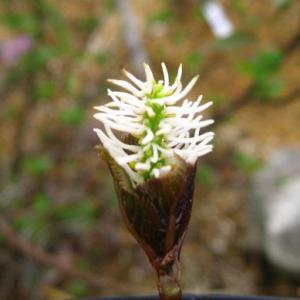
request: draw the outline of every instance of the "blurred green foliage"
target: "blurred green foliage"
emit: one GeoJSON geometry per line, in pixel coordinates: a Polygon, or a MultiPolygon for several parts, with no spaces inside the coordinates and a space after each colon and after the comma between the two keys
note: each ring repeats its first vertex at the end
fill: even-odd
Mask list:
{"type": "Polygon", "coordinates": [[[54,83],[52,81],[48,81],[42,80],[44,81],[37,82],[33,89],[33,97],[38,101],[46,101],[52,97],[54,95],[56,87],[54,83]]]}
{"type": "Polygon", "coordinates": [[[36,155],[34,156],[29,156],[24,158],[23,166],[25,171],[32,175],[34,175],[36,176],[44,174],[50,170],[53,164],[53,162],[51,158],[49,156],[45,155],[36,155]]]}
{"type": "Polygon", "coordinates": [[[260,159],[256,157],[255,156],[240,152],[236,152],[233,156],[233,162],[234,166],[243,172],[247,175],[251,175],[260,169],[262,166],[263,165],[261,159],[260,159]]]}
{"type": "Polygon", "coordinates": [[[33,34],[36,32],[39,25],[38,21],[32,13],[22,14],[17,13],[13,12],[7,12],[7,13],[0,15],[0,22],[11,28],[16,30],[33,34]]]}
{"type": "Polygon", "coordinates": [[[240,63],[237,68],[243,73],[251,77],[252,78],[255,91],[254,94],[257,99],[262,101],[266,101],[275,98],[280,95],[284,85],[282,79],[278,78],[279,73],[282,62],[283,57],[281,51],[277,50],[265,50],[257,53],[253,59],[247,62],[240,63]]]}
{"type": "Polygon", "coordinates": [[[78,106],[74,106],[65,109],[61,111],[59,115],[59,119],[63,124],[73,126],[79,126],[84,119],[84,112],[82,108],[78,106]]]}
{"type": "Polygon", "coordinates": [[[198,9],[193,10],[193,15],[197,21],[201,23],[201,24],[205,24],[205,18],[203,14],[202,8],[203,7],[199,5],[197,8],[198,9]]]}
{"type": "Polygon", "coordinates": [[[72,280],[68,286],[67,289],[71,294],[77,297],[81,297],[87,294],[88,289],[87,284],[80,280],[72,280]]]}
{"type": "Polygon", "coordinates": [[[80,18],[79,27],[85,31],[89,32],[93,30],[94,30],[98,23],[98,20],[94,17],[89,16],[85,16],[85,17],[81,19],[80,18]]]}
{"type": "Polygon", "coordinates": [[[170,22],[175,18],[170,10],[160,10],[150,15],[148,20],[149,24],[152,24],[158,22],[166,23],[170,22]]]}
{"type": "Polygon", "coordinates": [[[294,0],[273,0],[274,3],[278,8],[283,10],[289,8],[294,2],[294,0]]]}
{"type": "Polygon", "coordinates": [[[95,61],[100,65],[102,66],[108,63],[109,59],[110,61],[111,55],[107,52],[99,52],[101,53],[97,53],[94,57],[95,61]]]}
{"type": "Polygon", "coordinates": [[[58,205],[53,208],[53,216],[56,221],[66,222],[70,225],[72,224],[83,229],[87,229],[93,224],[96,219],[95,211],[89,200],[83,199],[83,200],[75,203],[69,204],[64,204],[58,205]]]}
{"type": "Polygon", "coordinates": [[[49,213],[49,209],[51,208],[51,201],[48,197],[48,196],[42,193],[39,193],[34,199],[33,204],[33,208],[37,215],[44,216],[48,213],[49,213]]]}
{"type": "Polygon", "coordinates": [[[245,3],[241,0],[234,0],[230,1],[230,8],[232,9],[239,14],[244,16],[246,12],[246,10],[245,3]]]}
{"type": "Polygon", "coordinates": [[[203,163],[199,164],[198,165],[196,176],[196,179],[200,186],[204,186],[205,187],[210,188],[214,185],[216,178],[216,172],[210,165],[203,163]]]}
{"type": "Polygon", "coordinates": [[[104,8],[108,11],[106,12],[110,13],[116,9],[116,3],[115,1],[107,0],[102,0],[104,5],[104,8]]]}
{"type": "Polygon", "coordinates": [[[194,51],[189,53],[185,56],[185,64],[189,69],[190,72],[194,72],[200,69],[201,66],[203,65],[204,59],[203,55],[198,51],[194,51]]]}
{"type": "Polygon", "coordinates": [[[255,42],[255,37],[253,37],[253,35],[247,33],[241,32],[236,32],[227,38],[214,40],[213,47],[220,51],[229,50],[229,51],[234,49],[235,48],[241,48],[242,46],[246,46],[250,44],[251,43],[255,42]]]}

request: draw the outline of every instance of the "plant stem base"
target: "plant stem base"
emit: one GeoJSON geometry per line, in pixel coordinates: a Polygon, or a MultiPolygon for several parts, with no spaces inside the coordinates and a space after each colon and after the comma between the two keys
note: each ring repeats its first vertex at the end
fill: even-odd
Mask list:
{"type": "Polygon", "coordinates": [[[158,288],[160,300],[181,300],[182,298],[182,294],[180,285],[178,279],[177,274],[171,273],[172,274],[168,274],[160,275],[158,278],[158,288]]]}

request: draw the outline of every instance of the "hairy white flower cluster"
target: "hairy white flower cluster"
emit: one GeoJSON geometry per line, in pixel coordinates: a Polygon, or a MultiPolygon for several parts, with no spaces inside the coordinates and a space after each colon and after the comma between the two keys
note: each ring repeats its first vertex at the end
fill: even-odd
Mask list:
{"type": "Polygon", "coordinates": [[[127,91],[112,91],[108,88],[108,94],[112,101],[102,106],[95,107],[98,112],[93,116],[104,124],[104,130],[96,128],[94,130],[100,138],[101,142],[115,161],[127,172],[134,186],[152,177],[158,178],[163,174],[170,172],[176,162],[175,156],[178,155],[188,163],[194,164],[200,156],[212,151],[213,146],[209,144],[214,136],[213,132],[202,133],[202,128],[213,123],[213,120],[204,120],[200,113],[210,106],[212,102],[201,104],[202,95],[195,101],[190,101],[186,99],[180,104],[196,83],[198,76],[194,77],[185,88],[182,88],[181,78],[182,74],[182,65],[179,66],[176,78],[173,84],[169,84],[169,76],[166,65],[162,63],[163,80],[156,81],[148,64],[144,64],[146,81],[142,81],[124,69],[124,73],[131,82],[120,80],[108,80],[127,91]],[[131,134],[138,141],[134,145],[125,143],[116,135],[115,131],[131,134]]]}

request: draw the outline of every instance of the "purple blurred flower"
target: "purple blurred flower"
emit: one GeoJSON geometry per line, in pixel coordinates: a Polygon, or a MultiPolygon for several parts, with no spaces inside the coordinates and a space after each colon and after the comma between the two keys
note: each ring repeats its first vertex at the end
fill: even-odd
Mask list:
{"type": "Polygon", "coordinates": [[[0,41],[0,60],[3,65],[7,67],[13,66],[14,65],[19,61],[20,57],[26,53],[31,49],[33,48],[34,42],[32,38],[30,36],[26,35],[21,35],[14,38],[9,39],[0,41]]]}

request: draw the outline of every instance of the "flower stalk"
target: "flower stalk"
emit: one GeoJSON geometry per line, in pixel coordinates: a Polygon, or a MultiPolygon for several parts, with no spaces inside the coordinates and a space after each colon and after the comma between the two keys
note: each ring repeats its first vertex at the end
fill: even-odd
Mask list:
{"type": "Polygon", "coordinates": [[[158,275],[158,283],[157,283],[159,295],[161,300],[181,300],[182,298],[182,293],[180,283],[180,270],[179,261],[177,261],[170,267],[169,265],[167,270],[161,270],[159,274],[158,275]]]}

